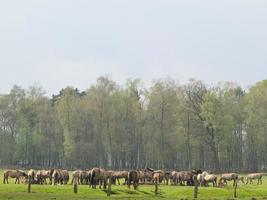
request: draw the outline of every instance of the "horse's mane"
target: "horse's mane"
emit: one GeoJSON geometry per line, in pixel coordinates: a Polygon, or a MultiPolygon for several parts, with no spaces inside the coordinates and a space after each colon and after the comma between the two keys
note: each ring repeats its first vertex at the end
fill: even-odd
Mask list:
{"type": "Polygon", "coordinates": [[[156,171],[152,168],[146,167],[145,170],[147,170],[152,172],[156,171]]]}

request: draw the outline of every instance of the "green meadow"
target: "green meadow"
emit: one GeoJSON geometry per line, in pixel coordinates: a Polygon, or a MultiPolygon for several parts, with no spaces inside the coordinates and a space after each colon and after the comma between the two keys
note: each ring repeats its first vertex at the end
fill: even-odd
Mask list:
{"type": "MultiPolygon", "coordinates": [[[[193,199],[193,187],[183,186],[159,185],[159,195],[154,194],[154,185],[140,185],[138,190],[129,189],[124,185],[112,185],[112,193],[110,197],[108,197],[106,191],[98,189],[92,189],[85,185],[78,185],[78,194],[74,194],[72,185],[60,185],[56,186],[48,185],[32,185],[32,193],[27,193],[27,185],[23,184],[14,184],[14,179],[9,179],[10,184],[3,184],[2,177],[3,179],[3,172],[1,169],[0,174],[0,199],[11,200],[63,200],[108,199],[182,199],[193,199]]],[[[238,199],[267,199],[267,177],[264,177],[262,185],[257,185],[255,181],[253,185],[245,185],[239,182],[237,190],[238,199]]],[[[229,185],[223,188],[203,187],[199,187],[198,199],[233,199],[233,189],[230,183],[229,185]]]]}

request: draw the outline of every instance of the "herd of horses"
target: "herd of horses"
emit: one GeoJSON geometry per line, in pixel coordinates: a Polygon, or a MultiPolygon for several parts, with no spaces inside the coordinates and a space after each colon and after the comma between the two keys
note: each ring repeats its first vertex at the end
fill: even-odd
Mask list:
{"type": "Polygon", "coordinates": [[[85,184],[95,189],[97,187],[106,189],[107,184],[122,184],[127,185],[130,189],[131,185],[136,189],[141,184],[158,184],[185,185],[192,186],[196,185],[203,186],[208,186],[211,182],[214,187],[227,185],[227,181],[233,181],[233,187],[239,180],[245,184],[252,184],[253,180],[257,180],[258,184],[262,184],[262,177],[267,174],[259,173],[253,173],[246,176],[242,176],[235,173],[229,173],[217,175],[218,174],[211,174],[205,171],[198,170],[180,171],[174,171],[170,172],[161,170],[157,170],[147,167],[143,170],[117,171],[111,170],[107,170],[100,168],[95,168],[88,170],[79,170],[73,171],[70,178],[70,172],[66,170],[60,169],[38,170],[31,169],[27,172],[22,170],[4,170],[3,184],[8,184],[8,178],[15,178],[15,184],[19,184],[21,182],[35,184],[44,184],[61,185],[70,183],[72,185],[75,179],[78,184],[85,184]],[[124,179],[123,183],[119,182],[124,179]]]}

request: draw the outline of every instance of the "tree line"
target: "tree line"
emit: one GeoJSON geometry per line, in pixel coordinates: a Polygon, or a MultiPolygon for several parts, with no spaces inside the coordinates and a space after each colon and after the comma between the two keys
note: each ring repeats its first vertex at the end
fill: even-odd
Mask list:
{"type": "Polygon", "coordinates": [[[267,169],[267,80],[260,81],[246,90],[242,89],[239,85],[229,82],[207,85],[201,81],[192,79],[183,85],[172,79],[161,79],[154,81],[150,88],[144,88],[140,80],[127,80],[124,85],[119,85],[108,77],[99,77],[94,85],[90,86],[85,92],[73,87],[67,87],[61,90],[58,94],[48,97],[40,86],[33,86],[27,89],[15,85],[8,94],[0,95],[0,166],[38,167],[49,168],[53,167],[80,168],[101,167],[119,169],[142,169],[147,166],[159,169],[177,170],[190,169],[203,169],[217,171],[255,171],[267,169]]]}

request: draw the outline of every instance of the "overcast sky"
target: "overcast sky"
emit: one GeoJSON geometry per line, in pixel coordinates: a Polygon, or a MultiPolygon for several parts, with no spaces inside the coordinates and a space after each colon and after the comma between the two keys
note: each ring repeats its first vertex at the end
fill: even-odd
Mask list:
{"type": "Polygon", "coordinates": [[[261,0],[163,0],[74,0],[10,0],[0,2],[0,93],[7,93],[16,84],[26,88],[36,82],[42,85],[49,95],[57,93],[60,89],[70,85],[85,91],[100,75],[108,75],[119,84],[123,84],[127,78],[141,78],[145,85],[149,85],[153,79],[168,77],[176,78],[181,83],[185,83],[191,77],[202,80],[208,83],[215,83],[219,81],[231,81],[239,83],[242,87],[246,87],[266,78],[267,72],[267,0],[261,0]]]}

